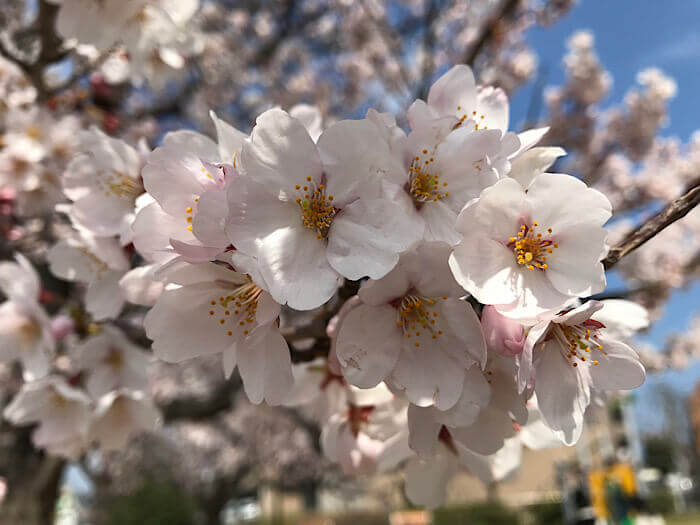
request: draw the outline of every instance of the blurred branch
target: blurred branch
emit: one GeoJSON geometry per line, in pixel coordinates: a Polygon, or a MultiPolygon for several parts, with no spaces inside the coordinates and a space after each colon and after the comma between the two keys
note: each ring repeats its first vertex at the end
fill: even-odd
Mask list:
{"type": "Polygon", "coordinates": [[[235,375],[228,380],[223,381],[214,388],[209,396],[203,398],[199,396],[192,396],[180,397],[166,403],[160,404],[159,407],[166,422],[181,419],[194,420],[194,421],[207,419],[216,415],[221,412],[226,411],[233,408],[233,400],[234,396],[239,390],[242,385],[239,375],[235,375]]]}
{"type": "Polygon", "coordinates": [[[606,258],[602,261],[605,269],[610,269],[621,259],[651,239],[665,228],[684,217],[700,203],[700,176],[689,185],[687,190],[682,196],[668,204],[664,209],[632,231],[621,241],[610,250],[606,258]]]}
{"type": "Polygon", "coordinates": [[[64,46],[64,41],[55,33],[55,23],[60,5],[51,3],[45,0],[39,0],[37,18],[32,24],[21,33],[23,37],[33,34],[39,43],[39,52],[37,58],[30,62],[19,57],[8,48],[5,42],[0,41],[0,54],[19,67],[25,74],[37,90],[39,100],[51,95],[54,90],[47,87],[44,81],[44,73],[46,66],[64,59],[69,55],[70,50],[64,46]]]}
{"type": "Polygon", "coordinates": [[[499,8],[483,28],[479,36],[472,46],[467,51],[462,61],[462,63],[472,66],[479,54],[487,45],[490,41],[496,38],[500,31],[500,26],[503,20],[511,15],[519,5],[520,0],[504,0],[499,8]]]}

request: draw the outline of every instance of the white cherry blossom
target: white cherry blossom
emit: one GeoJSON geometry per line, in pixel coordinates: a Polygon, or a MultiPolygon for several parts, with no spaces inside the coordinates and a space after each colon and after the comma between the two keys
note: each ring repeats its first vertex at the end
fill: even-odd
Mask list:
{"type": "Polygon", "coordinates": [[[227,230],[229,238],[236,248],[258,259],[261,271],[272,295],[279,303],[303,310],[320,306],[334,294],[343,276],[354,280],[366,276],[381,278],[397,263],[400,253],[419,239],[419,233],[394,202],[382,197],[381,186],[401,178],[401,168],[386,152],[377,128],[369,121],[342,121],[326,129],[315,144],[302,123],[280,109],[271,109],[259,116],[249,142],[242,147],[241,162],[244,175],[235,180],[228,189],[230,215],[227,230]]]}
{"type": "Polygon", "coordinates": [[[130,268],[129,259],[117,239],[113,237],[96,237],[86,231],[80,231],[75,236],[60,241],[52,247],[47,256],[52,274],[69,281],[85,282],[87,286],[85,301],[87,311],[97,320],[109,319],[118,315],[124,304],[119,284],[120,279],[130,268]]]}
{"type": "Polygon", "coordinates": [[[639,387],[645,380],[645,371],[636,352],[624,343],[607,337],[605,324],[595,319],[595,315],[603,306],[599,301],[589,301],[578,307],[550,317],[530,329],[520,361],[519,374],[520,389],[524,389],[528,384],[533,383],[543,421],[550,427],[565,444],[570,445],[577,441],[582,431],[583,416],[591,398],[591,389],[602,390],[627,390],[639,387]]]}
{"type": "Polygon", "coordinates": [[[16,425],[39,424],[32,434],[32,441],[37,448],[42,448],[53,454],[75,457],[85,444],[92,414],[90,398],[82,391],[68,384],[62,377],[50,376],[37,381],[25,383],[12,401],[4,410],[4,418],[16,425]]]}
{"type": "Polygon", "coordinates": [[[44,376],[50,371],[51,359],[55,351],[55,343],[52,333],[51,321],[39,303],[41,288],[39,277],[29,261],[19,253],[15,255],[17,262],[0,262],[0,290],[8,299],[0,305],[0,361],[6,362],[21,361],[25,380],[30,381],[44,376]]]}
{"type": "Polygon", "coordinates": [[[169,284],[145,318],[144,325],[147,334],[153,341],[153,350],[156,356],[166,361],[176,362],[202,355],[222,354],[225,375],[229,376],[237,365],[242,378],[246,393],[252,402],[259,403],[264,399],[270,404],[281,404],[293,385],[289,349],[279,331],[277,320],[281,307],[247,275],[214,263],[202,263],[176,268],[167,276],[169,284]]]}
{"type": "Polygon", "coordinates": [[[89,429],[89,441],[98,443],[101,449],[108,451],[122,449],[128,442],[131,437],[140,432],[155,430],[158,426],[160,414],[151,401],[142,392],[127,390],[115,390],[101,397],[97,403],[94,417],[89,429]]]}
{"type": "Polygon", "coordinates": [[[543,173],[533,179],[528,188],[523,188],[515,179],[505,178],[483,191],[478,200],[473,201],[462,210],[456,226],[463,238],[450,257],[450,266],[457,281],[480,302],[494,305],[501,314],[514,318],[531,319],[547,311],[560,308],[577,297],[590,295],[603,291],[606,281],[601,260],[607,250],[605,243],[607,233],[603,226],[612,213],[610,203],[603,195],[570,175],[543,173]]]}
{"type": "Polygon", "coordinates": [[[91,336],[75,348],[76,359],[81,369],[87,370],[88,376],[85,386],[87,391],[93,398],[98,399],[111,391],[123,388],[135,391],[142,391],[148,388],[148,380],[149,356],[140,348],[127,339],[125,335],[116,327],[104,325],[97,334],[91,336]]]}
{"type": "Polygon", "coordinates": [[[465,368],[485,365],[486,350],[480,324],[471,306],[460,298],[464,293],[451,276],[446,264],[450,246],[444,243],[424,243],[413,251],[404,254],[397,267],[382,279],[369,281],[360,289],[359,296],[363,303],[349,312],[340,326],[336,346],[336,352],[344,375],[350,383],[363,388],[372,387],[382,381],[399,391],[403,391],[411,403],[421,406],[435,405],[445,411],[458,401],[463,390],[465,368]]]}
{"type": "Polygon", "coordinates": [[[81,153],[69,163],[63,177],[63,191],[73,203],[68,214],[75,224],[99,236],[121,235],[126,238],[134,219],[136,198],[145,192],[140,177],[141,160],[139,152],[121,140],[110,137],[96,127],[92,127],[90,131],[81,133],[81,153]]]}

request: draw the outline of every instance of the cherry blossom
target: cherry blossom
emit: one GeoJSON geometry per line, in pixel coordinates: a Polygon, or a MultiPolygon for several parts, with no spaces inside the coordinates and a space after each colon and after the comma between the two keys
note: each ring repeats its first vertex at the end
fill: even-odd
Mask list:
{"type": "Polygon", "coordinates": [[[592,295],[603,290],[606,282],[601,260],[607,249],[605,243],[607,232],[602,226],[611,215],[610,203],[601,193],[586,186],[580,181],[568,175],[543,173],[533,179],[527,189],[511,178],[502,179],[482,192],[481,196],[461,211],[456,227],[463,238],[450,257],[450,266],[457,281],[480,302],[494,305],[501,314],[516,318],[531,319],[548,310],[559,308],[575,297],[592,295]]]}
{"type": "Polygon", "coordinates": [[[19,253],[15,255],[17,262],[0,262],[0,290],[8,299],[0,305],[0,360],[4,362],[21,361],[23,368],[24,379],[30,381],[44,376],[49,372],[53,355],[55,351],[55,343],[52,333],[51,321],[39,303],[41,287],[39,277],[29,261],[19,253]]]}
{"type": "Polygon", "coordinates": [[[413,251],[404,255],[395,269],[382,279],[369,281],[360,289],[359,296],[363,303],[348,313],[339,328],[336,351],[345,378],[353,384],[365,388],[374,386],[383,380],[391,387],[404,392],[410,401],[420,406],[434,405],[445,411],[457,402],[463,390],[465,368],[485,365],[486,351],[480,324],[470,305],[459,298],[464,294],[445,267],[450,247],[444,243],[424,243],[413,251]]]}
{"type": "Polygon", "coordinates": [[[97,237],[85,231],[80,231],[75,236],[62,240],[53,247],[47,255],[51,270],[55,275],[67,280],[87,283],[85,299],[86,307],[96,320],[112,318],[118,315],[124,304],[120,289],[119,282],[130,266],[128,258],[115,237],[97,237]]]}
{"type": "Polygon", "coordinates": [[[244,174],[231,185],[228,190],[230,214],[226,232],[235,247],[258,259],[261,271],[272,295],[279,303],[301,310],[318,307],[333,295],[342,278],[357,279],[366,275],[380,279],[398,262],[399,253],[419,239],[416,229],[392,200],[382,198],[381,186],[401,176],[400,166],[392,161],[390,155],[382,155],[382,141],[375,126],[370,121],[342,121],[326,129],[316,145],[301,122],[280,109],[272,109],[259,116],[249,142],[243,145],[241,159],[244,174]]]}
{"type": "Polygon", "coordinates": [[[159,413],[155,408],[150,400],[144,396],[142,392],[127,390],[115,390],[101,397],[98,401],[94,417],[89,429],[89,441],[97,442],[103,450],[118,450],[123,448],[131,437],[139,432],[146,431],[152,431],[156,429],[159,421],[159,413]]]}
{"type": "Polygon", "coordinates": [[[32,423],[40,423],[32,434],[32,440],[36,447],[45,449],[50,453],[74,458],[85,445],[91,419],[91,400],[84,392],[68,384],[62,377],[50,376],[37,381],[25,383],[20,391],[4,411],[4,417],[15,425],[26,425],[32,423]]]}
{"type": "Polygon", "coordinates": [[[589,301],[581,306],[550,317],[531,328],[527,338],[519,369],[519,381],[521,391],[532,380],[543,420],[566,445],[574,444],[581,434],[584,413],[591,399],[591,389],[604,390],[628,390],[641,386],[645,377],[645,370],[634,350],[622,342],[607,337],[604,324],[594,318],[596,314],[604,305],[597,301],[589,301]]]}
{"type": "Polygon", "coordinates": [[[88,338],[74,350],[79,366],[88,372],[88,378],[85,385],[87,391],[93,398],[98,399],[109,392],[123,388],[135,391],[147,390],[148,382],[149,357],[143,350],[129,341],[122,332],[115,327],[103,325],[98,333],[88,338]]]}
{"type": "Polygon", "coordinates": [[[281,308],[270,295],[251,280],[250,276],[214,263],[203,263],[174,269],[167,278],[169,284],[145,318],[144,324],[147,334],[153,341],[153,351],[158,358],[171,362],[178,362],[200,355],[222,354],[224,371],[228,377],[237,365],[247,394],[252,402],[259,403],[264,399],[270,404],[280,404],[293,385],[289,351],[276,323],[281,308]]]}

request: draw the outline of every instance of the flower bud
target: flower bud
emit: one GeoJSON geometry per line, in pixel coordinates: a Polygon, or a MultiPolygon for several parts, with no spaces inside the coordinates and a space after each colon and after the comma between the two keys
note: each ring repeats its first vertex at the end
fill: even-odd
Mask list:
{"type": "Polygon", "coordinates": [[[485,339],[489,349],[504,356],[513,357],[522,352],[525,341],[525,332],[523,326],[518,322],[500,315],[494,306],[488,305],[484,307],[481,319],[482,327],[485,339]]]}

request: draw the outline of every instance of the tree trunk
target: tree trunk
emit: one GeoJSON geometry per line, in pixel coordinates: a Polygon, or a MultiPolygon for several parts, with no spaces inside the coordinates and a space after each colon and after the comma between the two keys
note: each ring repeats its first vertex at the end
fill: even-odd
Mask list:
{"type": "Polygon", "coordinates": [[[56,504],[65,460],[49,457],[33,449],[29,440],[30,432],[26,429],[10,429],[0,429],[0,435],[9,446],[0,448],[0,474],[5,478],[7,485],[7,493],[5,501],[0,504],[0,525],[53,525],[56,504]]]}

